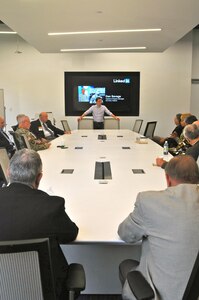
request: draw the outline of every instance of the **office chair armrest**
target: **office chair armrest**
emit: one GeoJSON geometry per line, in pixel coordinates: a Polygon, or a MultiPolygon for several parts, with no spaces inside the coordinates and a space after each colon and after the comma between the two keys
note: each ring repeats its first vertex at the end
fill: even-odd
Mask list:
{"type": "Polygon", "coordinates": [[[154,292],[150,285],[144,277],[139,271],[132,271],[127,274],[127,280],[131,290],[137,300],[149,300],[154,298],[154,292]]]}
{"type": "Polygon", "coordinates": [[[69,291],[73,291],[76,293],[77,293],[84,290],[85,288],[86,283],[85,272],[83,266],[80,264],[73,263],[68,266],[66,285],[67,290],[69,291]]]}

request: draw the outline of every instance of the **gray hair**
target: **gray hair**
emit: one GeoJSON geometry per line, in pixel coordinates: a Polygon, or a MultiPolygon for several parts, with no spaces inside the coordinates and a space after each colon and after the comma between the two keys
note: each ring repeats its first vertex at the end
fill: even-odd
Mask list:
{"type": "Polygon", "coordinates": [[[25,114],[18,114],[16,117],[17,122],[19,123],[21,119],[21,118],[25,116],[25,114]]]}
{"type": "Polygon", "coordinates": [[[186,138],[190,140],[193,140],[199,138],[199,127],[195,124],[191,124],[186,126],[185,127],[183,131],[183,133],[185,137],[186,138]]]}
{"type": "Polygon", "coordinates": [[[32,185],[35,181],[38,174],[42,172],[42,162],[40,157],[38,153],[33,150],[27,149],[24,149],[17,151],[13,156],[10,161],[9,169],[9,173],[10,183],[17,182],[29,185],[32,185]]]}
{"type": "Polygon", "coordinates": [[[170,176],[172,178],[177,180],[182,183],[198,184],[199,182],[199,171],[198,166],[196,162],[191,156],[187,155],[180,155],[171,159],[166,166],[165,169],[166,174],[170,176]]]}
{"type": "Polygon", "coordinates": [[[28,118],[29,120],[29,117],[25,115],[21,115],[18,119],[18,124],[22,124],[24,121],[25,120],[28,118]]]}

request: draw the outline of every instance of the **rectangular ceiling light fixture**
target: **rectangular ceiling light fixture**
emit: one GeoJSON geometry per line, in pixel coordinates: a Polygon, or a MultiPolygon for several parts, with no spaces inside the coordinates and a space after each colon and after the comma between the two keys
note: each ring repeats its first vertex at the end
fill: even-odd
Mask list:
{"type": "Polygon", "coordinates": [[[123,50],[144,50],[147,48],[145,47],[113,47],[111,48],[91,48],[75,49],[62,49],[59,51],[64,52],[77,52],[86,51],[84,52],[89,51],[106,51],[123,50]]]}
{"type": "Polygon", "coordinates": [[[93,31],[89,31],[71,32],[53,32],[47,34],[50,36],[67,35],[74,35],[91,34],[95,34],[112,33],[124,33],[141,32],[155,32],[163,30],[159,28],[155,28],[157,29],[136,29],[118,30],[111,30],[93,31]]]}
{"type": "Polygon", "coordinates": [[[0,31],[0,34],[17,34],[17,32],[9,31],[0,31]]]}

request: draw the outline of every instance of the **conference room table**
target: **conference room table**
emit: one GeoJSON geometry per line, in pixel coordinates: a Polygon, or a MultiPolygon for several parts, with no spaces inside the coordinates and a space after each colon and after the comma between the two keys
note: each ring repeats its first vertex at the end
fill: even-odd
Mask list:
{"type": "MultiPolygon", "coordinates": [[[[100,294],[118,294],[122,290],[118,279],[118,265],[123,259],[130,258],[139,259],[140,253],[141,243],[131,244],[124,243],[119,237],[117,233],[118,226],[127,216],[133,209],[137,194],[141,191],[152,190],[161,190],[166,188],[166,182],[164,172],[162,169],[154,165],[156,157],[163,156],[163,149],[158,145],[149,139],[139,139],[140,135],[130,130],[75,130],[70,134],[66,134],[52,141],[50,148],[39,152],[43,163],[43,177],[40,184],[40,189],[52,195],[57,195],[65,198],[65,208],[67,213],[79,228],[79,233],[77,239],[69,245],[63,245],[62,249],[66,257],[69,262],[79,262],[83,264],[86,272],[87,282],[85,293],[100,294]],[[95,179],[95,170],[96,162],[110,162],[111,175],[112,179],[95,179]]],[[[164,157],[168,160],[172,157],[168,155],[164,157]]]]}

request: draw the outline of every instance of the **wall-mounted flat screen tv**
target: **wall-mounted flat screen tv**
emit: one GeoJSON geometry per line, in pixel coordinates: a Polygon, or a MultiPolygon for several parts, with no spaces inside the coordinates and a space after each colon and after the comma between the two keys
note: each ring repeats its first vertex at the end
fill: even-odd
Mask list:
{"type": "Polygon", "coordinates": [[[140,72],[65,72],[65,116],[78,116],[88,109],[91,105],[95,104],[96,97],[100,96],[102,98],[103,102],[112,113],[119,116],[139,116],[139,111],[140,79],[140,72]]]}

